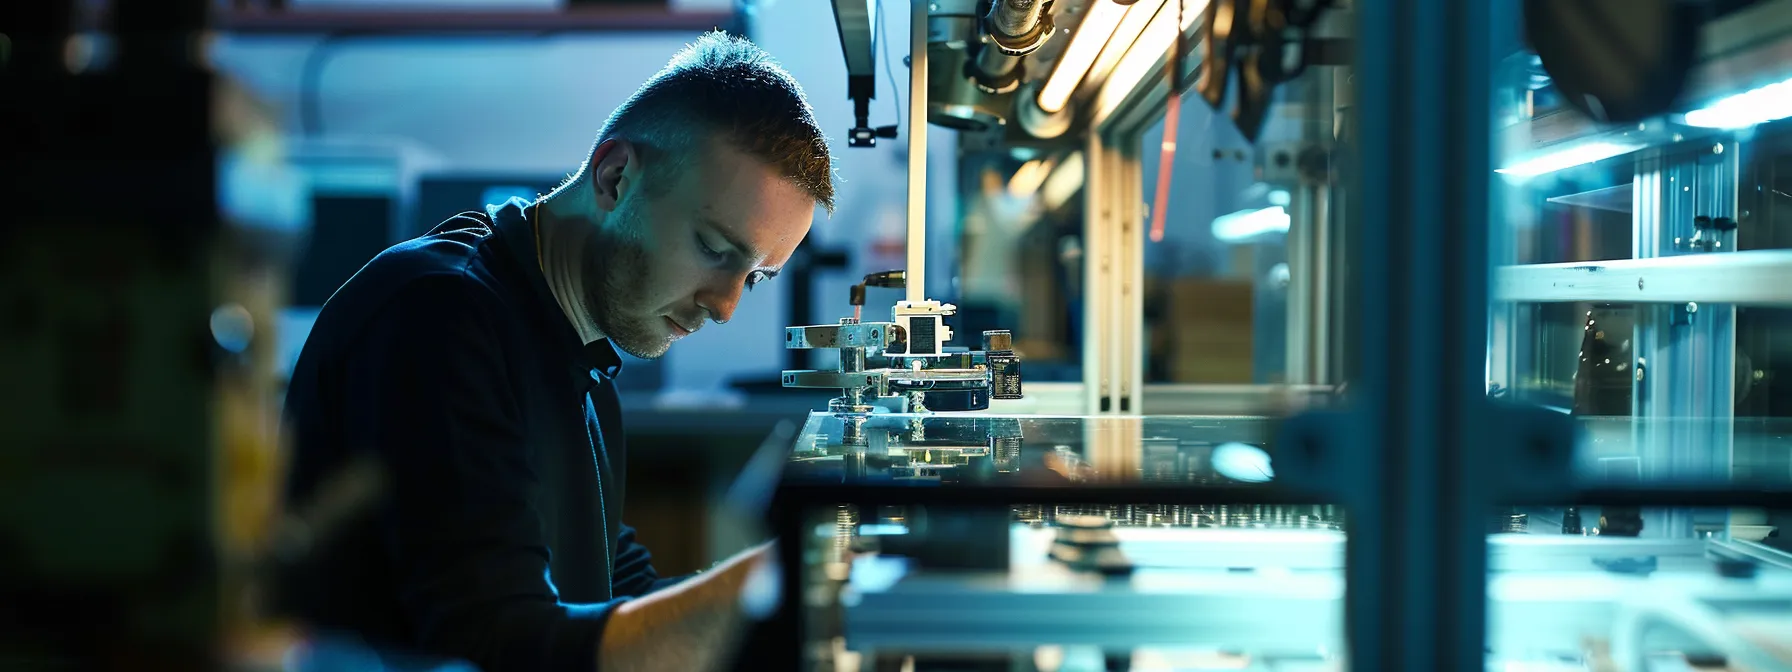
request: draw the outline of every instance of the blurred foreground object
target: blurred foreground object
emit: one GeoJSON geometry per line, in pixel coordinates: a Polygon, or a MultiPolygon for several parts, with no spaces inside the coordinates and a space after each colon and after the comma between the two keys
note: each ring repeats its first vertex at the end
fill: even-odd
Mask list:
{"type": "Polygon", "coordinates": [[[203,670],[217,668],[220,590],[216,536],[214,381],[219,354],[208,320],[215,304],[211,251],[220,230],[215,205],[211,75],[193,58],[206,13],[204,2],[115,3],[99,21],[79,22],[73,2],[16,3],[7,32],[12,46],[0,76],[7,103],[0,110],[10,215],[0,241],[0,304],[9,307],[0,332],[0,364],[15,378],[0,412],[0,578],[0,666],[45,669],[203,670]]]}
{"type": "Polygon", "coordinates": [[[1700,28],[1705,14],[1703,3],[1674,0],[1527,0],[1524,4],[1524,29],[1529,42],[1562,95],[1563,102],[1599,122],[1634,123],[1669,111],[1679,99],[1688,82],[1698,49],[1700,28]]]}
{"type": "Polygon", "coordinates": [[[3,231],[0,360],[18,378],[4,404],[0,489],[0,668],[198,670],[241,666],[234,652],[266,648],[273,668],[290,638],[260,629],[254,587],[279,514],[278,389],[273,371],[274,315],[285,295],[284,253],[310,221],[301,190],[284,166],[272,113],[239,88],[217,81],[202,61],[205,3],[122,3],[88,15],[55,1],[22,5],[7,29],[11,49],[0,69],[8,196],[14,212],[3,231]]]}

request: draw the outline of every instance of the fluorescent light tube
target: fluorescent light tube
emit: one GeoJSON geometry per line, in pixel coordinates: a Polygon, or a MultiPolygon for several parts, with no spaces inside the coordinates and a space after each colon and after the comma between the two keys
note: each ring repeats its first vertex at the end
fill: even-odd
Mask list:
{"type": "Polygon", "coordinates": [[[1108,77],[1160,8],[1165,4],[1165,0],[1137,0],[1127,10],[1111,37],[1106,41],[1089,72],[1085,77],[1079,88],[1087,87],[1092,90],[1100,86],[1108,77]]]}
{"type": "Polygon", "coordinates": [[[1591,163],[1633,152],[1644,147],[1641,143],[1597,141],[1578,143],[1530,157],[1498,169],[1494,172],[1519,177],[1531,177],[1591,163]]]}
{"type": "MultiPolygon", "coordinates": [[[[1108,117],[1145,78],[1153,73],[1161,73],[1160,62],[1173,46],[1179,33],[1175,8],[1165,5],[1150,21],[1113,69],[1097,98],[1097,111],[1094,118],[1098,123],[1108,117]]],[[[1208,0],[1176,0],[1182,3],[1181,31],[1186,32],[1203,14],[1208,0]]]]}
{"type": "Polygon", "coordinates": [[[1725,129],[1738,129],[1792,117],[1792,79],[1726,97],[1709,106],[1685,114],[1685,123],[1690,126],[1725,129]]]}
{"type": "Polygon", "coordinates": [[[1038,105],[1045,112],[1055,114],[1066,107],[1073,93],[1090,70],[1101,51],[1114,35],[1121,21],[1128,13],[1128,7],[1111,0],[1093,0],[1093,5],[1083,19],[1037,98],[1038,105]]]}

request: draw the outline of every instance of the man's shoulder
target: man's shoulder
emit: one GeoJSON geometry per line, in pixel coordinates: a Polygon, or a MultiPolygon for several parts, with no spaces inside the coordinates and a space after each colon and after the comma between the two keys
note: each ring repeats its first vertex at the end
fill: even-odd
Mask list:
{"type": "Polygon", "coordinates": [[[400,243],[380,253],[349,280],[326,303],[315,328],[356,333],[367,323],[382,317],[427,316],[433,318],[415,326],[421,328],[452,318],[474,319],[501,307],[503,278],[493,267],[496,256],[490,248],[494,239],[492,223],[480,213],[463,213],[447,220],[423,236],[400,243]]]}

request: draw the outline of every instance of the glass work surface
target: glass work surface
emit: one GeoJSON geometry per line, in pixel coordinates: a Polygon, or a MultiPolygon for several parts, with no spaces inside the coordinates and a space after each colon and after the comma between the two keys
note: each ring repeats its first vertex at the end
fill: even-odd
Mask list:
{"type": "MultiPolygon", "coordinates": [[[[1030,658],[1054,647],[1097,650],[1138,661],[1166,652],[1205,657],[1206,664],[1171,669],[1277,669],[1296,664],[1331,670],[1342,663],[1346,533],[1328,530],[1115,529],[1115,540],[1132,571],[1115,576],[1077,569],[1057,556],[1066,532],[1027,525],[991,526],[977,534],[939,523],[856,527],[851,522],[814,526],[817,564],[811,578],[834,603],[816,611],[817,630],[841,639],[841,652],[912,655],[947,669],[952,653],[1030,658]]],[[[1743,669],[1785,669],[1792,657],[1792,556],[1739,535],[1719,533],[1703,539],[1566,535],[1537,528],[1488,536],[1488,669],[1623,670],[1688,669],[1685,663],[1722,658],[1743,669]],[[1662,668],[1675,656],[1683,666],[1662,668]]],[[[1094,663],[1059,669],[1108,669],[1094,663]]]]}
{"type": "Polygon", "coordinates": [[[1257,417],[1148,416],[1141,417],[1009,416],[966,414],[841,416],[820,412],[812,413],[796,440],[785,482],[930,486],[949,485],[1029,487],[1052,486],[1158,484],[1242,485],[1270,480],[1270,439],[1277,425],[1276,419],[1257,417]]]}

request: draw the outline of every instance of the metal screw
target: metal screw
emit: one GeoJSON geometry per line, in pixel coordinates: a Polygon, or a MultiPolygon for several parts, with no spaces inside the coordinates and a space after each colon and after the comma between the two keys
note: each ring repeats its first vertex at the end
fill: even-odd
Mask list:
{"type": "Polygon", "coordinates": [[[1762,370],[1753,370],[1753,376],[1754,380],[1759,381],[1764,380],[1766,371],[1762,370]]]}
{"type": "MultiPolygon", "coordinates": [[[[1637,284],[1639,291],[1644,289],[1645,285],[1645,278],[1639,278],[1637,284]]],[[[1678,242],[1678,239],[1675,240],[1678,242]]]]}
{"type": "Polygon", "coordinates": [[[1689,302],[1685,307],[1685,309],[1689,314],[1698,312],[1698,304],[1695,302],[1689,302]]]}
{"type": "Polygon", "coordinates": [[[1724,150],[1722,143],[1713,144],[1712,151],[1713,154],[1722,154],[1724,150]]]}

